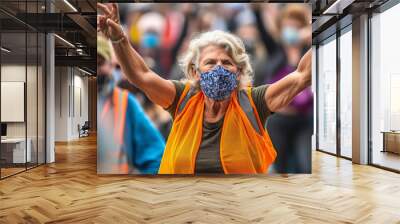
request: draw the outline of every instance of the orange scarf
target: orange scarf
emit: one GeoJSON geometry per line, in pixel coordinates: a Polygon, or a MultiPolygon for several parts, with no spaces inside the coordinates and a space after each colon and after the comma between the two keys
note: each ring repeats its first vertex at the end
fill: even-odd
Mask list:
{"type": "MultiPolygon", "coordinates": [[[[266,173],[270,164],[276,159],[276,152],[268,135],[263,126],[257,113],[255,114],[259,128],[262,132],[262,134],[257,133],[239,104],[236,90],[231,95],[231,101],[226,112],[222,128],[220,147],[220,157],[225,174],[247,174],[266,173]]],[[[176,117],[170,134],[168,138],[158,174],[193,174],[194,172],[197,153],[202,139],[204,107],[204,94],[200,92],[192,96],[187,102],[184,108],[176,117]]],[[[178,103],[177,107],[178,109],[191,86],[187,85],[178,103]]],[[[251,88],[248,88],[247,92],[253,111],[257,111],[251,96],[251,88]]]]}

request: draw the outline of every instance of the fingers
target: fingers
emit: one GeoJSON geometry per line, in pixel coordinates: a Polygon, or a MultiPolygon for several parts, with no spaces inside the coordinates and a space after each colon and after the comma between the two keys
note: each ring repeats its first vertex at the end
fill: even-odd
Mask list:
{"type": "Polygon", "coordinates": [[[108,16],[111,16],[112,15],[111,12],[107,6],[101,3],[97,3],[97,8],[101,10],[102,12],[108,16]]]}
{"type": "Polygon", "coordinates": [[[105,16],[97,16],[97,25],[98,31],[99,29],[101,31],[105,29],[107,24],[106,25],[106,21],[107,17],[105,16]]]}
{"type": "Polygon", "coordinates": [[[105,25],[105,24],[107,17],[103,15],[99,15],[98,17],[97,15],[97,21],[98,25],[105,25]]]}
{"type": "Polygon", "coordinates": [[[107,24],[112,28],[115,33],[119,32],[121,33],[120,36],[124,35],[123,34],[122,32],[124,31],[121,30],[121,26],[117,23],[111,19],[107,19],[107,24]]]}
{"type": "Polygon", "coordinates": [[[118,17],[116,18],[118,22],[119,20],[119,13],[118,4],[116,3],[112,3],[111,7],[112,5],[112,9],[113,15],[116,15],[114,16],[118,17]]]}

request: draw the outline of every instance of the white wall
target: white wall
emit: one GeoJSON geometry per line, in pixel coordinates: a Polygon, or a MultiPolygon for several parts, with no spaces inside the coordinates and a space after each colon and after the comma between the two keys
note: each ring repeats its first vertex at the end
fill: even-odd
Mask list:
{"type": "Polygon", "coordinates": [[[55,70],[55,141],[68,141],[68,115],[69,117],[68,110],[68,102],[69,98],[68,94],[69,76],[67,75],[69,69],[66,67],[56,67],[55,70]]]}
{"type": "MultiPolygon", "coordinates": [[[[6,64],[1,66],[1,81],[12,81],[25,82],[26,68],[24,63],[24,65],[12,64],[6,64]]],[[[7,122],[7,137],[25,137],[25,122],[7,122]]],[[[33,68],[28,66],[28,71],[32,69],[33,68]]],[[[1,110],[7,110],[7,108],[1,108],[1,110]]],[[[30,95],[29,92],[28,95],[30,95]]]]}
{"type": "Polygon", "coordinates": [[[85,121],[88,121],[88,78],[82,75],[80,71],[75,69],[74,72],[75,73],[74,78],[74,84],[73,82],[74,88],[73,96],[74,102],[74,107],[72,111],[76,112],[71,114],[73,115],[72,124],[71,135],[75,138],[77,138],[79,133],[77,128],[78,124],[83,125],[85,121]]]}
{"type": "Polygon", "coordinates": [[[69,67],[56,67],[56,76],[55,107],[55,124],[56,126],[55,141],[67,141],[79,138],[78,131],[78,124],[83,125],[88,119],[88,78],[82,75],[85,75],[75,68],[69,67]],[[79,108],[81,104],[82,109],[81,114],[79,108]]]}
{"type": "Polygon", "coordinates": [[[2,81],[20,81],[25,82],[25,75],[26,73],[25,69],[25,64],[23,65],[16,65],[8,64],[10,65],[4,64],[6,65],[2,65],[1,68],[2,72],[1,73],[2,77],[2,81]]]}

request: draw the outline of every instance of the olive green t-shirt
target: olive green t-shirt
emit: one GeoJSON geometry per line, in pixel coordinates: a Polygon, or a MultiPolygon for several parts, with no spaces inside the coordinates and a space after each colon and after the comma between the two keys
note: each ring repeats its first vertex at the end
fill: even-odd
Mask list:
{"type": "MultiPolygon", "coordinates": [[[[203,121],[203,129],[202,138],[200,146],[198,153],[196,157],[195,168],[195,173],[224,173],[221,163],[220,156],[220,140],[223,121],[223,117],[222,119],[214,123],[203,121]]],[[[271,113],[268,108],[265,102],[264,98],[265,92],[269,85],[263,85],[258,87],[252,88],[251,93],[252,97],[262,124],[265,124],[267,118],[271,113]]],[[[174,84],[176,91],[176,95],[174,100],[170,106],[166,109],[171,115],[174,118],[175,113],[178,102],[184,90],[185,86],[183,82],[172,80],[174,84]]]]}

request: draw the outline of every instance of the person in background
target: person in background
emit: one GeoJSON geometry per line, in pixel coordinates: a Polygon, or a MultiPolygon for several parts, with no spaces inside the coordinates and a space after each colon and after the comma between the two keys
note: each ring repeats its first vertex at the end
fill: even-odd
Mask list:
{"type": "MultiPolygon", "coordinates": [[[[276,29],[278,38],[275,39],[273,34],[270,30],[266,29],[266,24],[264,23],[261,5],[256,4],[252,5],[260,37],[267,51],[269,63],[265,63],[264,71],[262,80],[256,78],[256,84],[274,83],[296,70],[297,64],[310,47],[311,43],[311,39],[310,10],[305,6],[298,4],[291,4],[284,7],[276,17],[276,29]],[[282,41],[275,41],[279,39],[282,41]]],[[[313,129],[313,97],[310,86],[299,93],[290,104],[278,111],[269,118],[266,125],[278,154],[274,167],[278,173],[311,173],[311,164],[308,162],[311,158],[311,137],[313,129]]],[[[273,10],[273,7],[268,6],[267,10],[273,10]]]]}
{"type": "Polygon", "coordinates": [[[189,3],[184,3],[179,5],[180,13],[173,13],[168,10],[163,10],[163,7],[169,7],[166,5],[161,5],[153,10],[146,10],[132,9],[129,14],[133,15],[128,28],[131,44],[143,57],[143,58],[150,68],[165,78],[169,78],[172,67],[175,62],[176,57],[188,32],[190,19],[192,18],[193,10],[189,3]],[[183,19],[182,24],[176,24],[176,14],[181,14],[183,19]]]}
{"type": "Polygon", "coordinates": [[[111,60],[111,47],[109,41],[102,36],[98,36],[97,43],[97,59],[98,101],[98,160],[97,165],[98,169],[98,173],[105,174],[155,174],[158,172],[165,145],[165,143],[161,135],[148,118],[133,95],[127,91],[116,86],[113,76],[114,65],[111,60]]]}

